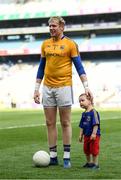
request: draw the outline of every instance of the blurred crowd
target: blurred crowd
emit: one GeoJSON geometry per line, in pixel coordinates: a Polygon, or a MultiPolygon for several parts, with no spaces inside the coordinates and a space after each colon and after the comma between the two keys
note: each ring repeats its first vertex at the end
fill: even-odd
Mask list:
{"type": "MultiPolygon", "coordinates": [[[[11,61],[7,64],[1,64],[0,67],[0,91],[1,89],[0,98],[0,108],[40,108],[41,105],[39,106],[34,103],[33,98],[34,85],[36,76],[37,66],[38,68],[38,63],[23,63],[22,60],[18,60],[18,63],[14,64],[11,61]]],[[[121,62],[97,62],[85,61],[84,64],[87,74],[88,74],[90,86],[93,92],[94,96],[95,105],[99,107],[121,107],[121,98],[120,100],[121,93],[120,74],[121,62]],[[108,69],[108,74],[107,72],[108,69]],[[116,73],[111,73],[114,72],[116,73]]],[[[78,97],[81,92],[83,92],[83,88],[78,78],[79,78],[74,67],[73,68],[73,81],[74,89],[73,87],[74,93],[74,103],[73,107],[78,107],[78,97]]]]}

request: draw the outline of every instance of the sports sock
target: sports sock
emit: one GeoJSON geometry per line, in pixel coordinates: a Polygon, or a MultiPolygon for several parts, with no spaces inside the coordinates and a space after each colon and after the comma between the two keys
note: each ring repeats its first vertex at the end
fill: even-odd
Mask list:
{"type": "Polygon", "coordinates": [[[64,149],[64,152],[63,159],[70,159],[70,149],[71,145],[63,145],[64,149]]]}
{"type": "Polygon", "coordinates": [[[49,148],[50,152],[50,157],[53,158],[57,157],[57,146],[54,146],[49,148]]]}

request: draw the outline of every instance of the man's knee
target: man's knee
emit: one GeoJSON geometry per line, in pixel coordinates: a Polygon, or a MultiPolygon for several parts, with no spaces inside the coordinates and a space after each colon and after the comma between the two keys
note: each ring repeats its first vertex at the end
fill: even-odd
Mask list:
{"type": "Polygon", "coordinates": [[[61,121],[61,124],[63,128],[66,128],[70,126],[70,121],[61,121]]]}
{"type": "Polygon", "coordinates": [[[46,120],[46,123],[47,127],[55,127],[56,125],[56,123],[55,122],[50,120],[46,120]]]}

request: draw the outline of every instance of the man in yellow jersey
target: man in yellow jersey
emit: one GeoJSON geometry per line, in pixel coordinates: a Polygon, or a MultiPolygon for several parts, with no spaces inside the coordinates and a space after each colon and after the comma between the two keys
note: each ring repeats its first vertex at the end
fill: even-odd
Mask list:
{"type": "Polygon", "coordinates": [[[41,56],[40,63],[38,69],[35,88],[34,95],[34,99],[35,103],[40,103],[40,97],[39,88],[44,76],[43,85],[42,96],[42,100],[46,121],[48,138],[48,142],[50,154],[50,165],[58,165],[57,148],[57,130],[56,125],[57,107],[59,111],[60,121],[62,129],[63,147],[64,151],[63,158],[63,164],[64,168],[70,168],[71,166],[70,156],[71,138],[72,134],[71,121],[71,106],[73,102],[72,83],[72,63],[74,63],[76,69],[80,77],[80,79],[85,89],[85,93],[93,98],[90,90],[88,84],[87,77],[82,64],[78,48],[76,43],[72,40],[67,37],[63,35],[65,23],[64,18],[56,16],[58,17],[51,17],[48,22],[49,23],[49,27],[51,38],[44,41],[41,48],[41,56]]]}

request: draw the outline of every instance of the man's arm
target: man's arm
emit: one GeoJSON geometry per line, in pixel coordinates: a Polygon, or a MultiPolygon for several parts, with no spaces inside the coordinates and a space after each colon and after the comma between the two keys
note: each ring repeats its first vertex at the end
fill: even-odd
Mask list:
{"type": "Polygon", "coordinates": [[[73,57],[72,60],[76,69],[81,80],[84,88],[85,89],[85,93],[91,97],[92,99],[93,97],[93,96],[89,88],[88,83],[87,77],[83,66],[81,61],[81,57],[79,56],[75,57],[73,57]]]}
{"type": "Polygon", "coordinates": [[[87,77],[86,74],[82,74],[81,76],[80,74],[80,78],[82,82],[83,86],[85,90],[85,93],[92,98],[90,99],[93,99],[93,97],[92,93],[89,88],[88,83],[87,77]]]}
{"type": "Polygon", "coordinates": [[[40,104],[40,96],[39,89],[44,75],[44,71],[46,62],[46,59],[45,58],[41,58],[40,61],[39,67],[38,68],[36,80],[34,94],[34,99],[35,103],[40,104]]]}

